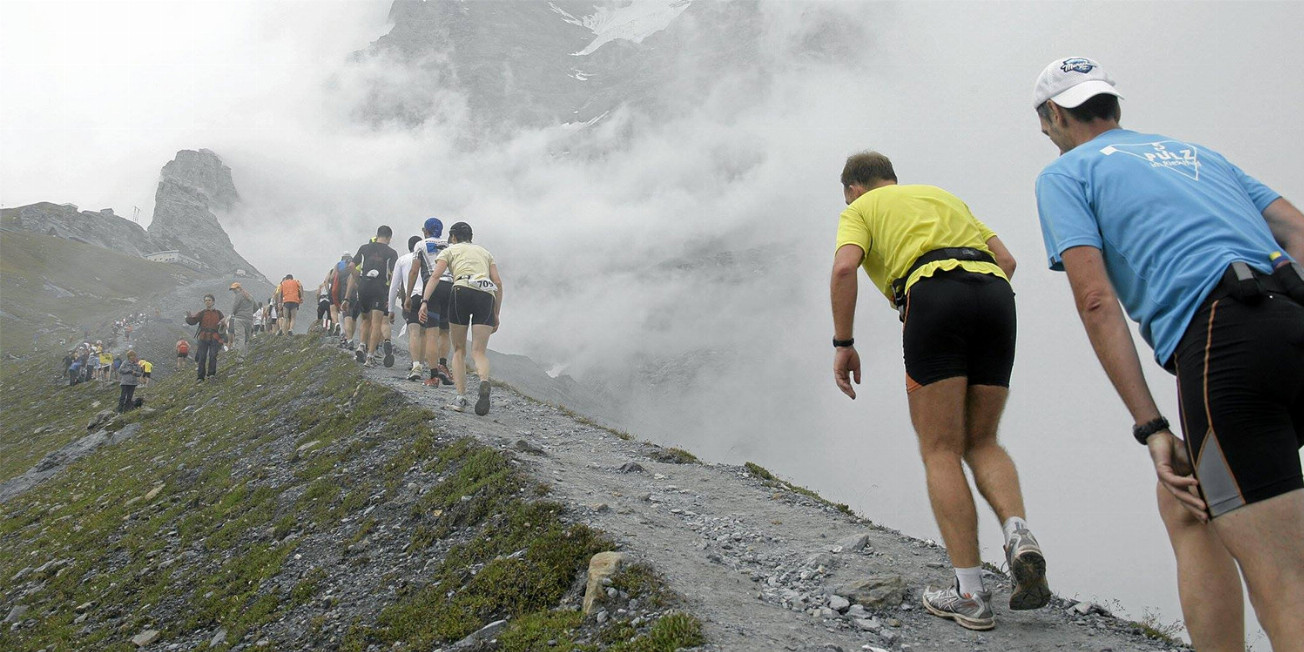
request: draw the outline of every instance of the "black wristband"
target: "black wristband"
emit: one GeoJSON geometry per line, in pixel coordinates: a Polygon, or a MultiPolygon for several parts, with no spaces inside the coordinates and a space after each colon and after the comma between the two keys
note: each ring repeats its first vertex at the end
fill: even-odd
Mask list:
{"type": "Polygon", "coordinates": [[[834,347],[837,348],[849,347],[854,346],[854,338],[850,338],[845,340],[840,340],[834,337],[832,341],[834,347]]]}
{"type": "Polygon", "coordinates": [[[1145,445],[1149,436],[1161,431],[1169,429],[1170,425],[1167,419],[1161,416],[1147,422],[1133,427],[1133,435],[1140,444],[1145,445]]]}

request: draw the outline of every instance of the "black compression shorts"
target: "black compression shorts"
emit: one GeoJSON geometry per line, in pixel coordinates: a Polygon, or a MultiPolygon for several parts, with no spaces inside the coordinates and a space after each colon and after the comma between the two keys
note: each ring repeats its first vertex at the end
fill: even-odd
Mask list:
{"type": "Polygon", "coordinates": [[[903,332],[903,348],[908,391],[948,378],[967,377],[969,385],[990,385],[1008,387],[1014,358],[1016,334],[1016,320],[1014,296],[1010,283],[999,276],[957,270],[935,273],[916,282],[908,291],[903,332]]]}
{"type": "Polygon", "coordinates": [[[358,301],[360,312],[365,313],[378,310],[388,316],[388,286],[380,280],[365,280],[360,283],[358,301]]]}
{"type": "Polygon", "coordinates": [[[473,325],[485,325],[492,326],[496,325],[494,315],[495,295],[490,293],[468,287],[454,286],[449,303],[449,323],[464,326],[473,325]]]}
{"type": "Polygon", "coordinates": [[[317,307],[317,320],[321,320],[327,317],[330,313],[330,302],[318,302],[317,307]]]}
{"type": "Polygon", "coordinates": [[[402,312],[402,316],[408,325],[421,327],[425,326],[420,321],[419,317],[421,302],[420,296],[411,296],[407,298],[407,303],[403,304],[402,312]]]}
{"type": "Polygon", "coordinates": [[[426,327],[432,327],[436,325],[442,330],[448,330],[449,326],[450,306],[453,284],[445,280],[439,280],[430,298],[426,303],[427,307],[427,322],[426,327]]]}
{"type": "Polygon", "coordinates": [[[1213,518],[1245,505],[1304,488],[1299,452],[1304,445],[1304,307],[1275,294],[1250,307],[1230,298],[1208,301],[1197,311],[1174,354],[1178,382],[1182,427],[1200,490],[1213,518]]]}

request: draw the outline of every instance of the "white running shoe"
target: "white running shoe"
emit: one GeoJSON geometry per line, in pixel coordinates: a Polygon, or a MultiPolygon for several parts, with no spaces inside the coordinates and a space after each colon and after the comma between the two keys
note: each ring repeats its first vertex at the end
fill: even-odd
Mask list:
{"type": "Polygon", "coordinates": [[[936,589],[932,586],[928,586],[922,595],[922,603],[929,612],[940,617],[953,620],[962,627],[973,630],[989,630],[995,628],[995,619],[991,604],[991,593],[986,591],[979,592],[975,595],[959,593],[957,580],[954,586],[944,589],[936,589]]]}
{"type": "Polygon", "coordinates": [[[469,402],[465,395],[457,395],[447,407],[451,410],[459,412],[464,412],[469,405],[469,402]]]}

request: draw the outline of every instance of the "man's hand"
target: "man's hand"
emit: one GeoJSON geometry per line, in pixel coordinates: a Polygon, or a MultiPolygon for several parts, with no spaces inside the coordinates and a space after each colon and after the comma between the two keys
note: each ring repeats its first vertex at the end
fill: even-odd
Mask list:
{"type": "Polygon", "coordinates": [[[856,398],[856,393],[852,385],[852,379],[856,385],[861,383],[861,372],[859,356],[854,347],[839,347],[835,349],[834,370],[835,381],[839,389],[853,400],[856,398]]]}
{"type": "Polygon", "coordinates": [[[1202,522],[1209,521],[1205,503],[1200,497],[1197,490],[1198,482],[1193,476],[1193,470],[1184,444],[1169,431],[1165,430],[1150,436],[1146,442],[1160,483],[1185,507],[1202,522]]]}
{"type": "Polygon", "coordinates": [[[426,323],[428,315],[428,309],[427,305],[423,302],[420,309],[418,316],[421,323],[426,323]]]}

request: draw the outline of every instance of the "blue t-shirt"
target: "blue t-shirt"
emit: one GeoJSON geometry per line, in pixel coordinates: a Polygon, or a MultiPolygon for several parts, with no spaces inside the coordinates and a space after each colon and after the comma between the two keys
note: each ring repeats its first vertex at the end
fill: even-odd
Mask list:
{"type": "Polygon", "coordinates": [[[1063,272],[1061,255],[1066,249],[1084,245],[1100,249],[1112,284],[1129,316],[1139,323],[1142,336],[1153,349],[1157,361],[1162,365],[1171,357],[1196,310],[1232,262],[1242,261],[1263,272],[1271,271],[1270,254],[1282,249],[1273,237],[1261,211],[1280,196],[1212,150],[1162,136],[1115,129],[1077,147],[1047,166],[1037,178],[1036,194],[1043,235],[1051,269],[1063,272]]]}

